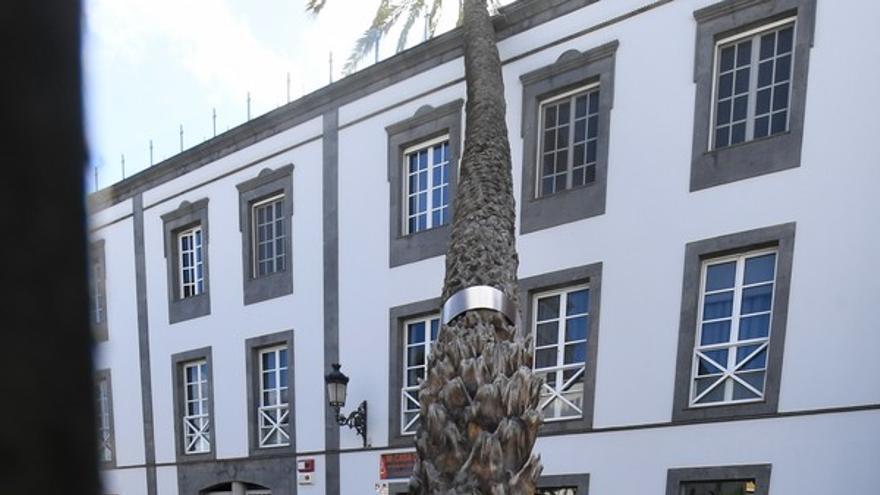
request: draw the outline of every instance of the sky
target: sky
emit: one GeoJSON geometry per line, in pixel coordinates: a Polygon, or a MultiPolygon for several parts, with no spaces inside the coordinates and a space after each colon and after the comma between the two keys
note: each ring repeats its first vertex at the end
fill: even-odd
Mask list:
{"type": "MultiPolygon", "coordinates": [[[[341,78],[341,68],[357,38],[368,26],[380,0],[329,0],[320,17],[305,13],[305,0],[84,0],[83,53],[87,144],[89,148],[89,167],[86,175],[87,191],[95,190],[95,170],[99,189],[123,179],[123,159],[126,178],[150,166],[150,141],[154,165],[181,151],[181,125],[183,129],[183,150],[213,137],[212,112],[216,110],[216,130],[218,134],[247,121],[247,99],[250,92],[252,119],[287,102],[288,73],[291,101],[329,84],[330,76],[329,56],[333,52],[333,80],[341,78]]],[[[457,2],[448,1],[436,34],[455,26],[457,2]]],[[[398,39],[393,31],[380,47],[380,59],[393,55],[398,39]]],[[[414,29],[409,38],[410,46],[423,40],[423,29],[414,29]]]]}

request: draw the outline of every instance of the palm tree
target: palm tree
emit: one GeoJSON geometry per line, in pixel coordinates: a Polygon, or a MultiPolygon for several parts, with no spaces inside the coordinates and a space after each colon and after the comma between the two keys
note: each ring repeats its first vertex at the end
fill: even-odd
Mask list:
{"type": "MultiPolygon", "coordinates": [[[[531,454],[542,419],[538,407],[541,379],[532,374],[532,335],[499,311],[488,309],[468,309],[443,325],[430,357],[427,376],[420,386],[420,426],[416,436],[417,463],[410,481],[411,492],[435,495],[483,494],[508,495],[532,494],[542,468],[538,457],[531,454]]],[[[515,209],[501,64],[486,0],[462,0],[461,12],[467,94],[465,139],[442,297],[445,302],[468,287],[489,286],[500,291],[516,315],[518,258],[515,246],[515,209]]],[[[395,8],[404,9],[404,5],[424,5],[424,0],[407,0],[395,8]]],[[[325,0],[312,0],[312,4],[322,8],[325,0]]],[[[379,11],[391,3],[384,0],[379,11]]]]}

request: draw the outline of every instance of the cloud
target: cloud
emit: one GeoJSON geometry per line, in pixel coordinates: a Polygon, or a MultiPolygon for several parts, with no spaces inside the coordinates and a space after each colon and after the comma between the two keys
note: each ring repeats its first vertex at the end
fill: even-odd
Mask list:
{"type": "Polygon", "coordinates": [[[234,98],[243,99],[246,92],[275,100],[281,97],[284,75],[293,64],[280,51],[261,42],[244,19],[239,16],[222,0],[92,0],[87,11],[88,29],[106,52],[106,60],[124,62],[135,65],[157,53],[166,53],[170,58],[169,63],[179,63],[205,90],[211,100],[234,98]]]}

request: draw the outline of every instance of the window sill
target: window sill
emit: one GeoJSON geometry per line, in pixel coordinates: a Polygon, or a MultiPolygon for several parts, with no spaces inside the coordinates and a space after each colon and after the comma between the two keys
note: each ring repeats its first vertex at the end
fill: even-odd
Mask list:
{"type": "Polygon", "coordinates": [[[169,305],[169,323],[172,324],[208,315],[211,313],[210,293],[205,292],[201,294],[171,301],[169,305]]]}
{"type": "MultiPolygon", "coordinates": [[[[285,270],[266,275],[256,278],[246,278],[244,282],[244,304],[248,305],[287,295],[292,294],[293,288],[292,272],[289,270],[285,270]]],[[[290,263],[289,256],[285,262],[290,263]]]]}
{"type": "Polygon", "coordinates": [[[547,195],[530,199],[522,204],[520,233],[525,234],[600,215],[605,213],[605,199],[606,191],[604,180],[597,179],[593,182],[547,195]]]}
{"type": "Polygon", "coordinates": [[[774,135],[695,155],[691,169],[690,192],[695,191],[750,178],[799,167],[801,155],[801,132],[790,132],[774,135]]]}
{"type": "Polygon", "coordinates": [[[398,237],[391,240],[389,256],[389,264],[391,268],[446,254],[452,225],[448,223],[443,225],[398,237]]]}

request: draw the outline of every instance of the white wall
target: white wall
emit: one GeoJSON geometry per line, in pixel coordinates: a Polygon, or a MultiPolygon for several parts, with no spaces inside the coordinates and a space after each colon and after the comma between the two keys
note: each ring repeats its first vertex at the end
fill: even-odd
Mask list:
{"type": "MultiPolygon", "coordinates": [[[[190,191],[177,180],[150,191],[149,199],[162,202],[148,203],[145,196],[145,244],[154,247],[146,250],[151,347],[157,456],[158,463],[175,461],[171,366],[170,355],[207,346],[212,346],[217,458],[242,457],[248,454],[244,340],[251,337],[293,329],[295,341],[297,425],[297,448],[301,450],[319,450],[323,448],[323,430],[311,426],[323,422],[323,410],[310,406],[319,393],[323,399],[322,365],[313,359],[323,357],[321,189],[314,186],[322,181],[322,144],[319,138],[248,166],[275,150],[263,142],[224,158],[213,171],[214,164],[199,169],[203,180],[233,171],[228,175],[190,191]],[[238,184],[256,176],[264,167],[275,169],[293,162],[293,257],[294,291],[291,295],[247,306],[243,304],[238,184]],[[166,261],[163,255],[163,226],[161,215],[177,208],[182,201],[196,201],[208,196],[208,250],[211,315],[168,325],[166,261]]],[[[273,138],[275,147],[283,148],[315,137],[321,123],[318,118],[273,138]]]]}

